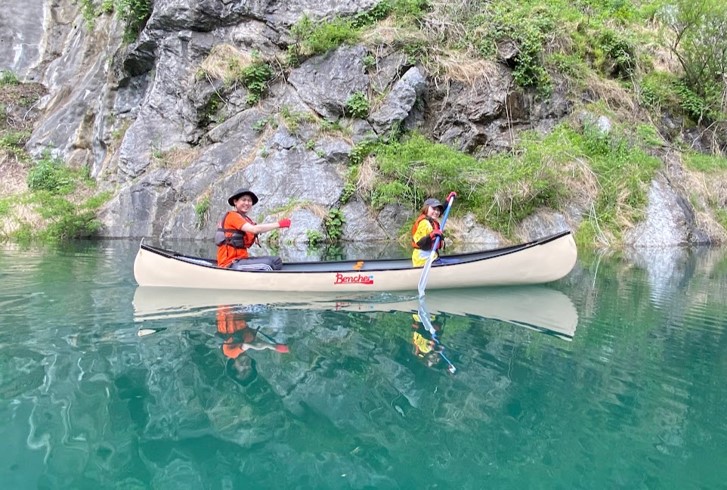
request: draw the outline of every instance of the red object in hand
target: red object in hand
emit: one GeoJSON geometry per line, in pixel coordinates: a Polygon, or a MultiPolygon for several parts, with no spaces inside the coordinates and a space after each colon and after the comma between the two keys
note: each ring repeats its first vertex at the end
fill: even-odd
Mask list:
{"type": "Polygon", "coordinates": [[[282,344],[278,344],[275,346],[275,350],[280,353],[289,353],[289,349],[287,345],[282,344]]]}
{"type": "Polygon", "coordinates": [[[457,193],[453,191],[449,193],[446,200],[449,202],[451,199],[452,198],[457,196],[457,193]]]}
{"type": "Polygon", "coordinates": [[[279,220],[278,223],[280,228],[289,228],[291,224],[291,223],[290,219],[286,218],[279,220]]]}

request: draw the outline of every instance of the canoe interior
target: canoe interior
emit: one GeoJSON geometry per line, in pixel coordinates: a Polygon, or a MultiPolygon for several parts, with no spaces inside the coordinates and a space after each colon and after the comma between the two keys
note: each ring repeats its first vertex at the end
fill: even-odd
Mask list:
{"type": "MultiPolygon", "coordinates": [[[[292,262],[284,263],[281,271],[272,271],[273,273],[286,272],[348,272],[352,270],[365,271],[380,271],[403,270],[412,268],[411,259],[398,259],[356,260],[318,262],[292,262]]],[[[447,259],[447,264],[433,265],[435,267],[445,267],[449,265],[468,263],[501,256],[517,252],[535,246],[541,245],[557,239],[569,234],[571,231],[566,231],[526,243],[484,251],[442,256],[447,259]]],[[[141,248],[166,257],[178,260],[212,268],[217,268],[216,259],[205,258],[190,256],[141,243],[141,248]]],[[[269,271],[259,271],[254,273],[269,274],[269,271]]]]}

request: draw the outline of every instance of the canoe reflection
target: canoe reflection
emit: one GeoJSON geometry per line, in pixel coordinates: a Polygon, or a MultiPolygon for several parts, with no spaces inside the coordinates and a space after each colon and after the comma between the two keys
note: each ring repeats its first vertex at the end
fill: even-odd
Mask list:
{"type": "MultiPolygon", "coordinates": [[[[136,322],[202,314],[215,309],[221,304],[230,305],[268,305],[276,308],[365,312],[384,312],[388,311],[417,312],[420,307],[416,292],[333,295],[329,293],[281,293],[180,288],[147,287],[141,286],[136,289],[133,301],[136,322]]],[[[442,313],[463,316],[473,316],[498,320],[548,333],[570,341],[574,335],[578,321],[578,314],[571,300],[562,292],[543,286],[438,290],[427,292],[426,301],[428,313],[436,315],[442,313]]]]}

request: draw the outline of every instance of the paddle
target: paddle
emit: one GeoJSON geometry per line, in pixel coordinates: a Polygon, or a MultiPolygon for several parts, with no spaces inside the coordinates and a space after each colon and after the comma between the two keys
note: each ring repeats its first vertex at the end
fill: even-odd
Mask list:
{"type": "Polygon", "coordinates": [[[256,333],[260,333],[261,334],[272,343],[274,344],[274,347],[277,352],[284,353],[289,353],[289,349],[287,345],[285,344],[281,344],[277,342],[272,338],[260,330],[260,326],[256,329],[256,333]]]}
{"type": "MultiPolygon", "coordinates": [[[[418,285],[419,299],[424,299],[426,283],[427,282],[430,269],[435,256],[435,252],[441,238],[437,236],[432,246],[432,250],[424,266],[418,285]]],[[[456,197],[456,192],[451,192],[448,197],[447,204],[442,221],[440,226],[440,230],[444,230],[447,218],[455,197],[456,197]]]]}

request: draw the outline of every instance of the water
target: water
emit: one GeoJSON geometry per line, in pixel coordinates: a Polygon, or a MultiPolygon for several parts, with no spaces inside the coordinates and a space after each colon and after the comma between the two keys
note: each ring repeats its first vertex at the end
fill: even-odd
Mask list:
{"type": "Polygon", "coordinates": [[[667,251],[644,256],[582,256],[575,270],[565,279],[546,287],[489,289],[427,294],[427,306],[440,333],[436,345],[416,323],[414,294],[380,295],[353,302],[272,295],[265,297],[137,289],[131,270],[137,243],[116,241],[41,248],[0,245],[0,487],[5,488],[515,488],[582,488],[707,489],[727,488],[727,422],[723,414],[727,396],[727,257],[724,250],[667,251]],[[235,334],[220,334],[218,328],[237,327],[248,326],[235,334]]]}

